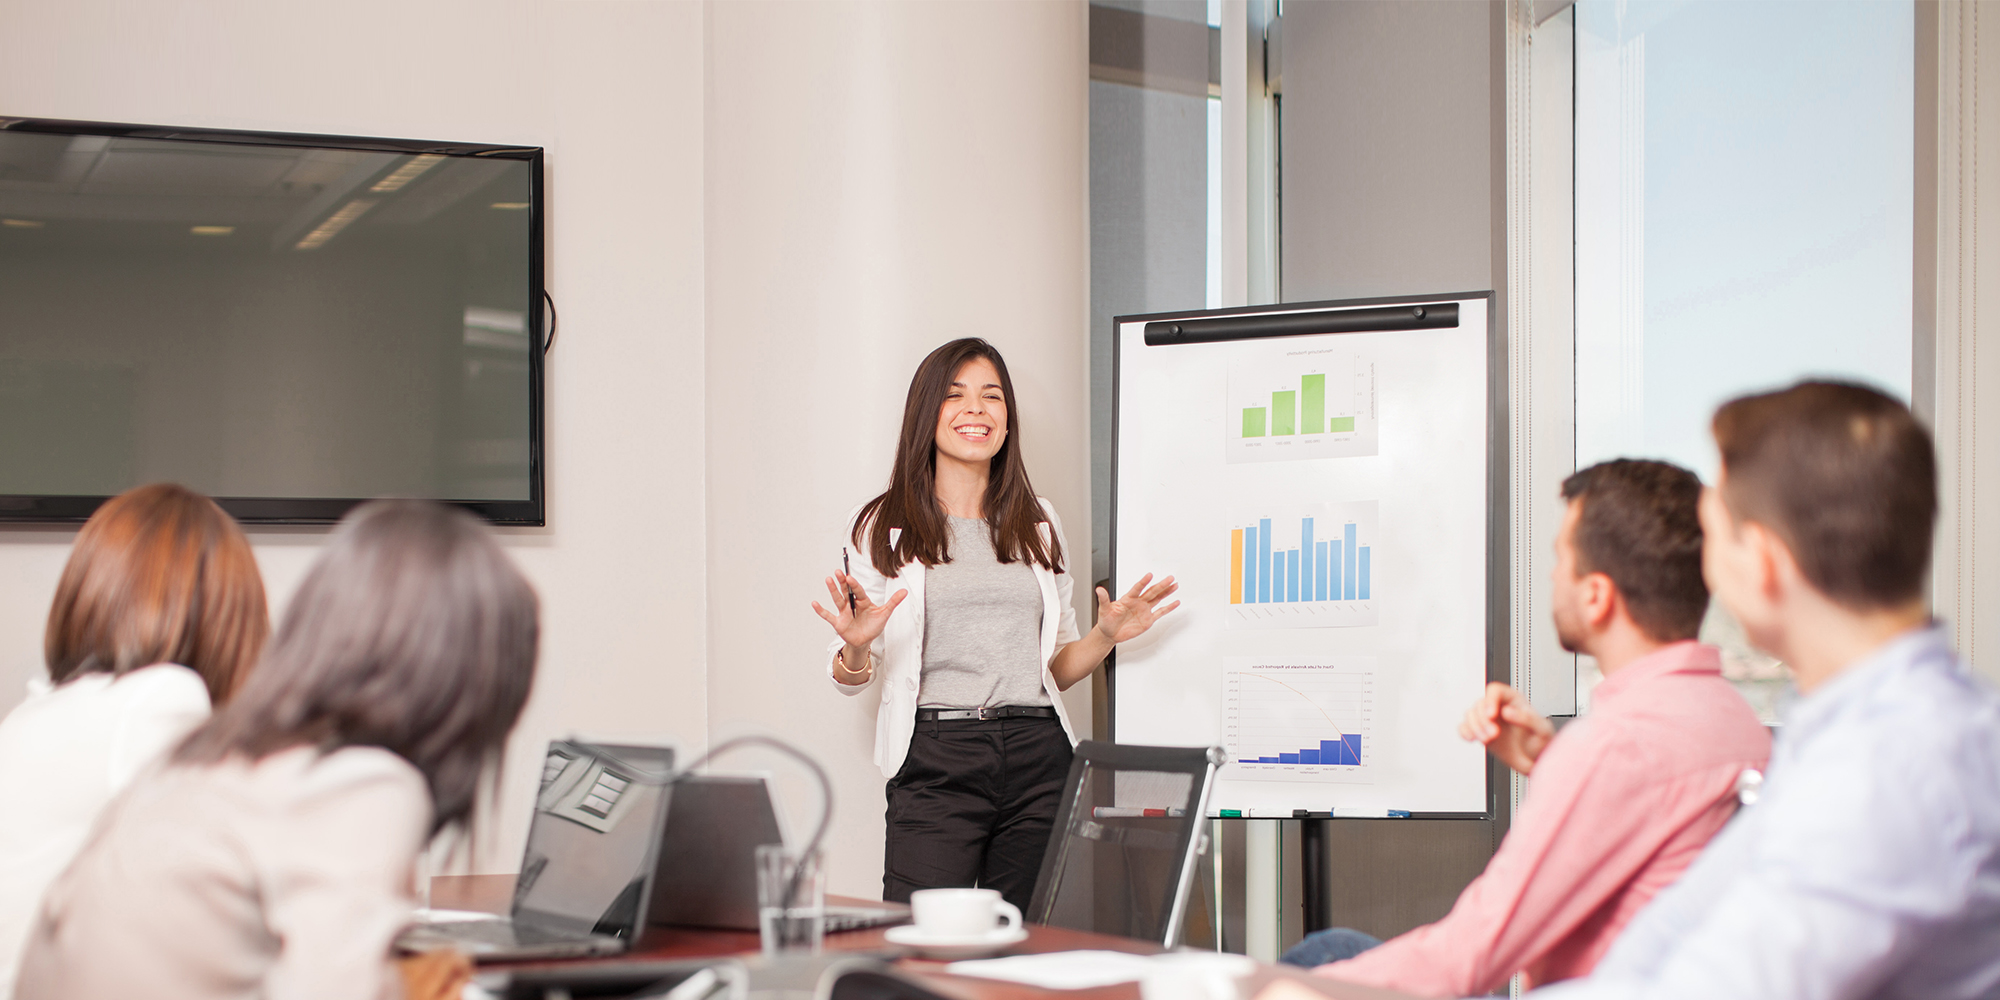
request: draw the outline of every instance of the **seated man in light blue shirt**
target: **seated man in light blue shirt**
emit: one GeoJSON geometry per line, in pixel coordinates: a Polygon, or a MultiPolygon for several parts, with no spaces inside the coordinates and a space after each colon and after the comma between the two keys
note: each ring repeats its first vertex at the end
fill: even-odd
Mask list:
{"type": "Polygon", "coordinates": [[[1972,676],[1929,616],[1924,592],[1937,509],[1935,460],[1929,436],[1900,403],[1864,387],[1806,382],[1784,391],[1738,399],[1720,408],[1712,424],[1723,471],[1702,499],[1705,574],[1716,597],[1741,622],[1751,642],[1789,664],[1803,697],[1785,720],[1758,803],[1740,813],[1676,884],[1639,913],[1591,976],[1536,992],[1536,997],[1817,998],[2000,998],[2000,696],[1972,676]]]}

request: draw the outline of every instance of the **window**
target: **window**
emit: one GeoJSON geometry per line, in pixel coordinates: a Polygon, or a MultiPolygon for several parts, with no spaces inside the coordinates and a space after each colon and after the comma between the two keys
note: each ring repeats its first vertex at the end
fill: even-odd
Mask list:
{"type": "MultiPolygon", "coordinates": [[[[1575,7],[1576,462],[1579,467],[1617,456],[1662,458],[1689,467],[1712,483],[1717,465],[1707,425],[1714,408],[1731,397],[1815,376],[1864,381],[1908,401],[1911,392],[1914,181],[1914,6],[1907,0],[1804,4],[1758,0],[1713,4],[1652,0],[1581,0],[1575,7]]],[[[1785,682],[1777,664],[1748,649],[1734,625],[1713,608],[1703,636],[1724,646],[1726,671],[1769,720],[1785,682]]]]}
{"type": "Polygon", "coordinates": [[[1089,5],[1090,84],[1091,346],[1092,353],[1093,547],[1090,581],[1101,581],[1108,573],[1112,326],[1114,316],[1215,306],[1221,296],[1219,41],[1220,0],[1097,0],[1089,5]]]}

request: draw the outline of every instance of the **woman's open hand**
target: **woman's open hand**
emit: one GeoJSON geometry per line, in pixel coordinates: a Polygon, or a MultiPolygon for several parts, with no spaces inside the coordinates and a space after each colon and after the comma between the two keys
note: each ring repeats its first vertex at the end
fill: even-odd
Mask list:
{"type": "Polygon", "coordinates": [[[1161,617],[1180,606],[1180,600],[1161,608],[1160,603],[1179,589],[1173,577],[1169,576],[1148,588],[1154,577],[1149,573],[1136,582],[1130,590],[1114,602],[1105,588],[1097,587],[1098,609],[1096,631],[1104,638],[1115,645],[1142,635],[1161,617]]]}
{"type": "Polygon", "coordinates": [[[845,573],[836,573],[825,580],[835,610],[831,611],[816,601],[812,603],[813,610],[831,625],[842,640],[851,648],[866,649],[883,631],[893,611],[908,595],[907,589],[897,591],[885,604],[875,604],[857,578],[845,573]],[[849,594],[853,595],[853,604],[850,609],[849,594]]]}

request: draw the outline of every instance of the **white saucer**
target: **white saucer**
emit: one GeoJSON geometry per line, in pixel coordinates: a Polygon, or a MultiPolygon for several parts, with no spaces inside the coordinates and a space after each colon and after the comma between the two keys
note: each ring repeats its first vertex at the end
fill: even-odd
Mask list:
{"type": "Polygon", "coordinates": [[[990,934],[967,937],[936,937],[926,934],[917,925],[907,924],[888,928],[885,936],[889,942],[911,948],[928,957],[951,960],[969,958],[992,954],[1025,940],[1028,936],[1027,929],[1018,927],[996,927],[990,934]]]}

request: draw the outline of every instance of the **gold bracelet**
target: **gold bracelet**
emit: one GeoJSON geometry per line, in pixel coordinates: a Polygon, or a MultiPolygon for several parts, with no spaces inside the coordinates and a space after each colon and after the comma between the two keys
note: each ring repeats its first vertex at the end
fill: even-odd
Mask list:
{"type": "Polygon", "coordinates": [[[869,673],[872,665],[857,669],[848,666],[845,660],[845,647],[836,652],[836,658],[837,664],[841,670],[852,675],[863,675],[869,673]]]}

